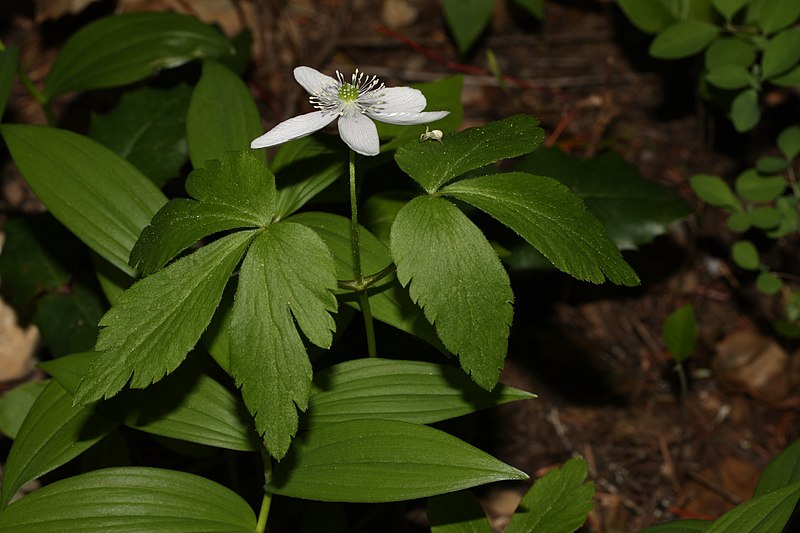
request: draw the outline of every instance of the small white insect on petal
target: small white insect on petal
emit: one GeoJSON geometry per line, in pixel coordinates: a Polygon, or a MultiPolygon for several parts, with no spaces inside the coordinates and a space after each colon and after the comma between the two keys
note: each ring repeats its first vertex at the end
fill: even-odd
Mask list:
{"type": "Polygon", "coordinates": [[[425,141],[430,140],[436,141],[443,144],[442,137],[443,139],[443,132],[440,130],[430,130],[426,125],[426,132],[420,135],[420,143],[425,141]]]}

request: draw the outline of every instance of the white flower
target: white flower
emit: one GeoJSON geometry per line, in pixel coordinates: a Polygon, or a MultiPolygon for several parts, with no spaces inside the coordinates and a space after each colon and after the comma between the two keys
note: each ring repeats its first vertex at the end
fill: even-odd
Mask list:
{"type": "Polygon", "coordinates": [[[294,117],[280,123],[263,135],[252,141],[251,148],[262,148],[281,144],[314,133],[339,118],[338,125],[340,136],[351,149],[360,154],[371,156],[379,154],[379,139],[376,127],[372,119],[391,124],[405,125],[424,124],[440,119],[447,115],[449,111],[422,112],[427,104],[426,99],[419,90],[407,87],[386,88],[375,76],[369,77],[356,70],[349,82],[344,81],[343,75],[337,71],[337,80],[309,67],[301,66],[294,69],[295,80],[311,95],[309,101],[318,111],[294,117]]]}

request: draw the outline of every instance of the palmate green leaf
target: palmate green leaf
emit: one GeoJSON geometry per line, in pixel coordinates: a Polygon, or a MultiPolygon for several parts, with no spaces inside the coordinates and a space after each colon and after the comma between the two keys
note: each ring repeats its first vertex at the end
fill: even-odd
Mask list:
{"type": "Polygon", "coordinates": [[[89,138],[64,130],[48,127],[25,125],[2,125],[0,130],[15,163],[30,187],[53,215],[83,242],[122,271],[132,276],[136,273],[128,264],[129,253],[141,231],[166,201],[164,194],[134,167],[116,154],[89,138]]]}
{"type": "Polygon", "coordinates": [[[124,93],[118,105],[110,113],[92,116],[89,132],[89,136],[126,159],[157,185],[161,186],[168,180],[178,175],[181,168],[188,158],[188,149],[186,141],[186,117],[192,92],[189,86],[183,84],[167,89],[144,87],[124,93]]]}
{"type": "MultiPolygon", "coordinates": [[[[225,151],[238,151],[249,150],[250,142],[262,133],[261,119],[257,107],[249,90],[242,80],[226,67],[214,61],[207,61],[203,63],[202,75],[192,95],[186,122],[186,133],[191,161],[195,169],[203,167],[208,160],[221,159],[225,151]]],[[[266,163],[266,151],[250,151],[261,163],[266,163]]]]}
{"type": "Polygon", "coordinates": [[[525,115],[516,115],[506,119],[489,123],[482,127],[469,128],[461,132],[451,134],[443,144],[433,142],[409,144],[398,150],[394,158],[401,169],[421,185],[429,194],[433,194],[441,187],[458,176],[470,171],[490,164],[499,160],[523,155],[533,151],[544,139],[544,133],[535,118],[525,115]]]}
{"type": "Polygon", "coordinates": [[[171,470],[141,467],[118,467],[98,470],[61,480],[38,490],[13,504],[0,515],[0,530],[19,533],[36,533],[44,531],[68,531],[78,533],[105,533],[109,531],[139,531],[169,533],[180,531],[193,531],[209,533],[252,533],[256,527],[256,518],[249,504],[226,487],[196,475],[171,470]]]}
{"type": "Polygon", "coordinates": [[[427,502],[427,514],[432,533],[491,533],[492,529],[488,522],[486,514],[478,500],[470,490],[462,490],[429,498],[427,502]]]}
{"type": "Polygon", "coordinates": [[[494,0],[443,0],[442,7],[445,20],[454,37],[459,51],[463,54],[469,50],[489,23],[493,14],[494,0]]]}
{"type": "Polygon", "coordinates": [[[761,496],[770,492],[784,488],[800,481],[800,440],[797,440],[780,453],[777,457],[772,460],[762,473],[754,494],[755,497],[761,496]]]}
{"type": "Polygon", "coordinates": [[[764,0],[758,14],[757,21],[758,25],[765,34],[771,34],[781,29],[791,26],[800,16],[800,4],[794,0],[764,0]]]}
{"type": "Polygon", "coordinates": [[[512,229],[546,257],[559,269],[579,279],[601,284],[607,278],[614,283],[631,286],[639,284],[639,278],[630,266],[625,262],[617,248],[609,238],[604,227],[585,207],[581,200],[566,187],[554,179],[517,172],[490,175],[460,181],[446,187],[441,192],[478,207],[512,229]]]}
{"type": "MultiPolygon", "coordinates": [[[[98,412],[129,427],[152,434],[220,448],[243,451],[258,450],[258,441],[252,428],[252,422],[239,397],[203,372],[201,368],[190,360],[176,371],[145,390],[125,390],[111,400],[96,404],[92,407],[98,412]]],[[[94,352],[85,352],[62,357],[39,365],[73,396],[92,361],[98,355],[94,352]]]]}
{"type": "Polygon", "coordinates": [[[660,59],[676,59],[690,56],[700,52],[709,45],[720,32],[720,28],[712,24],[691,19],[677,22],[667,27],[656,36],[649,49],[650,56],[660,59]]]}
{"type": "Polygon", "coordinates": [[[25,418],[36,400],[48,383],[48,380],[41,380],[27,382],[17,386],[0,396],[0,433],[14,440],[25,418]]]}
{"type": "Polygon", "coordinates": [[[76,392],[75,401],[82,404],[113,396],[123,388],[130,379],[131,388],[144,388],[176,369],[196,343],[207,326],[218,305],[227,281],[254,235],[254,231],[243,231],[226,236],[177,261],[166,268],[137,282],[121,296],[99,323],[102,327],[96,348],[100,352],[93,362],[87,374],[76,392]]]}
{"type": "Polygon", "coordinates": [[[546,531],[550,533],[571,533],[578,529],[586,520],[588,513],[593,509],[594,484],[586,481],[587,467],[583,459],[577,457],[569,460],[560,468],[549,472],[534,484],[524,497],[506,529],[506,533],[526,533],[536,531],[546,531]]]}
{"type": "Polygon", "coordinates": [[[270,223],[275,211],[275,179],[271,172],[253,154],[246,152],[227,152],[218,160],[208,161],[205,167],[193,170],[186,181],[186,190],[197,201],[186,199],[173,199],[156,214],[149,226],[144,229],[131,253],[131,263],[145,275],[155,272],[179,253],[192,245],[200,239],[214,233],[232,229],[264,227],[270,223]]]}
{"type": "Polygon", "coordinates": [[[276,175],[277,191],[275,214],[278,219],[284,218],[300,208],[325,189],[345,173],[346,154],[340,149],[340,143],[333,144],[325,142],[314,136],[307,136],[281,145],[272,162],[272,170],[276,175]]]}
{"type": "Polygon", "coordinates": [[[266,486],[269,491],[285,496],[324,501],[359,502],[390,502],[425,497],[463,489],[495,481],[527,479],[527,475],[446,433],[426,426],[391,420],[355,420],[317,427],[297,436],[287,457],[273,467],[273,481],[266,486]]]}
{"type": "MultiPolygon", "coordinates": [[[[0,498],[0,509],[4,508],[20,488],[26,483],[62,465],[81,454],[96,443],[117,426],[117,422],[95,412],[90,408],[73,405],[72,396],[55,381],[51,380],[36,400],[19,430],[4,467],[4,476],[0,498]]],[[[0,525],[5,515],[4,511],[0,516],[0,525]]]]}
{"type": "Polygon", "coordinates": [[[639,533],[698,533],[704,531],[706,527],[708,527],[711,522],[706,520],[680,520],[659,524],[644,529],[639,533]]]}
{"type": "Polygon", "coordinates": [[[297,409],[306,410],[311,387],[312,370],[299,330],[315,345],[326,349],[331,345],[334,322],[332,315],[338,307],[332,291],[337,287],[333,257],[322,239],[311,229],[300,224],[284,221],[270,226],[254,240],[241,267],[237,292],[234,302],[230,326],[231,373],[242,392],[245,403],[255,418],[257,431],[263,436],[267,450],[278,460],[284,456],[298,427],[297,409]]]}
{"type": "Polygon", "coordinates": [[[325,424],[336,424],[347,420],[373,418],[428,424],[468,414],[478,410],[518,400],[536,398],[533,394],[500,384],[490,393],[474,384],[457,368],[425,362],[369,358],[350,361],[335,365],[315,375],[314,386],[309,402],[309,409],[300,422],[304,428],[325,424]]]}
{"type": "Polygon", "coordinates": [[[703,533],[754,533],[783,531],[784,527],[788,522],[800,497],[800,481],[790,485],[767,493],[754,498],[732,509],[703,530],[703,533]]]}
{"type": "Polygon", "coordinates": [[[664,341],[674,360],[679,363],[685,361],[693,353],[697,337],[697,324],[694,309],[690,303],[669,314],[663,325],[663,335],[664,341]]]}
{"type": "Polygon", "coordinates": [[[665,233],[669,225],[691,214],[691,207],[672,190],[644,178],[636,167],[628,163],[616,152],[607,152],[595,158],[584,160],[569,156],[557,148],[540,148],[524,157],[514,170],[557,179],[583,200],[591,213],[605,226],[612,241],[621,249],[633,249],[642,244],[650,242],[657,236],[665,233]]]}
{"type": "Polygon", "coordinates": [[[800,59],[800,30],[794,29],[787,29],[773,37],[766,45],[762,59],[762,77],[768,79],[782,74],[795,67],[800,59]]]}
{"type": "Polygon", "coordinates": [[[513,297],[508,276],[494,250],[479,229],[455,206],[447,200],[432,196],[421,196],[408,203],[398,214],[391,232],[391,250],[397,269],[397,276],[403,286],[409,287],[411,297],[423,310],[428,321],[435,326],[439,337],[449,351],[459,356],[461,367],[482,387],[490,391],[496,384],[506,353],[509,327],[513,316],[512,302],[513,297]]]}
{"type": "Polygon", "coordinates": [[[187,15],[159,12],[122,14],[102,18],[83,27],[70,38],[57,56],[47,80],[44,93],[47,99],[71,91],[125,85],[145,78],[161,69],[176,67],[194,59],[229,55],[234,52],[233,47],[219,31],[187,15]]]}
{"type": "Polygon", "coordinates": [[[5,108],[17,70],[19,52],[17,46],[10,46],[0,51],[0,119],[2,119],[5,108]]]}
{"type": "MultiPolygon", "coordinates": [[[[368,292],[373,318],[420,338],[440,350],[444,351],[433,327],[425,318],[419,307],[414,304],[407,292],[399,283],[393,273],[374,284],[368,292]]],[[[353,258],[350,233],[350,220],[342,216],[319,212],[305,212],[293,216],[288,220],[306,225],[314,230],[323,239],[333,255],[336,265],[336,274],[338,280],[354,280],[353,265],[353,258]]],[[[390,250],[365,228],[361,227],[359,234],[361,252],[362,270],[366,275],[376,274],[391,265],[392,261],[390,250]]],[[[344,293],[343,301],[348,305],[360,309],[357,299],[350,293],[344,293]]]]}

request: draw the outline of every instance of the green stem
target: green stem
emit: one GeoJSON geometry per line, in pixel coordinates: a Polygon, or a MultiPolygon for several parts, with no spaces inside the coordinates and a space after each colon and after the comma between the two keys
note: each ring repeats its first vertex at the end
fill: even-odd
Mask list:
{"type": "MultiPolygon", "coordinates": [[[[55,117],[49,102],[42,92],[35,86],[28,75],[27,71],[23,67],[20,61],[18,62],[17,69],[17,74],[21,83],[43,109],[48,125],[53,126],[55,123],[55,117]]],[[[6,50],[4,43],[0,40],[0,51],[6,50]]]]}
{"type": "MultiPolygon", "coordinates": [[[[270,508],[272,494],[265,489],[259,514],[255,530],[258,533],[264,533],[266,526],[270,508]]],[[[271,459],[268,454],[267,454],[262,451],[262,456],[264,467],[265,487],[271,480],[272,475],[271,464],[271,459]]]]}
{"type": "Polygon", "coordinates": [[[349,157],[349,173],[351,216],[351,241],[353,256],[354,286],[359,288],[355,291],[358,295],[365,326],[368,349],[368,353],[370,357],[376,357],[377,355],[371,310],[368,295],[364,286],[364,278],[362,273],[358,223],[357,212],[357,201],[355,171],[355,152],[351,149],[349,157]]]}

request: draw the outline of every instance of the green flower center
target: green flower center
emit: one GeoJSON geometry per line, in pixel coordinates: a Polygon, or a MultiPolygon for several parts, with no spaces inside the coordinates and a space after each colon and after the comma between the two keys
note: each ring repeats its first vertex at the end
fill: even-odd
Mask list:
{"type": "Polygon", "coordinates": [[[353,102],[357,100],[359,95],[359,91],[357,87],[349,83],[344,83],[339,87],[338,95],[340,100],[346,102],[353,102]]]}

